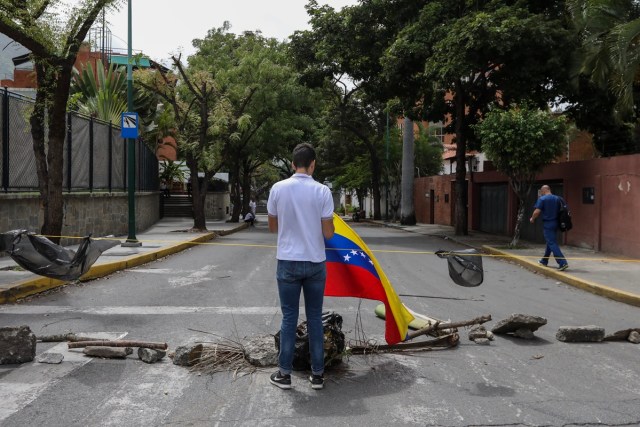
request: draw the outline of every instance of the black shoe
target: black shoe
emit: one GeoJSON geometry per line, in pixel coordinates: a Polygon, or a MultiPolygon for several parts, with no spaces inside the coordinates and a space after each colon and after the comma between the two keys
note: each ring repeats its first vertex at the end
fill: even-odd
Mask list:
{"type": "Polygon", "coordinates": [[[568,264],[564,264],[558,267],[559,272],[560,271],[564,271],[568,269],[569,268],[568,264]]]}
{"type": "Polygon", "coordinates": [[[270,382],[274,385],[282,389],[291,389],[291,376],[288,374],[281,374],[279,370],[270,376],[270,382]]]}
{"type": "Polygon", "coordinates": [[[311,375],[309,376],[309,380],[311,384],[312,389],[323,389],[324,385],[324,379],[323,374],[319,374],[321,375],[311,375]]]}
{"type": "Polygon", "coordinates": [[[538,263],[539,265],[547,267],[548,266],[546,262],[545,262],[541,259],[542,260],[538,260],[538,263]]]}

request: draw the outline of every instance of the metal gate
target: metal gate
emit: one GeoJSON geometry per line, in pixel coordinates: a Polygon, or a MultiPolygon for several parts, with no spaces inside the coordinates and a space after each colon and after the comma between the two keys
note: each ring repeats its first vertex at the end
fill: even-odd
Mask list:
{"type": "MultiPolygon", "coordinates": [[[[534,206],[538,198],[538,190],[544,183],[536,183],[530,193],[528,198],[525,203],[525,210],[520,235],[521,239],[537,243],[545,243],[543,232],[542,221],[540,217],[534,224],[529,223],[529,219],[534,210],[534,206]]],[[[553,194],[563,197],[563,183],[545,183],[550,186],[553,194]]]]}
{"type": "Polygon", "coordinates": [[[480,201],[479,229],[484,232],[496,234],[507,234],[508,188],[508,184],[481,184],[479,189],[480,191],[480,201]]]}

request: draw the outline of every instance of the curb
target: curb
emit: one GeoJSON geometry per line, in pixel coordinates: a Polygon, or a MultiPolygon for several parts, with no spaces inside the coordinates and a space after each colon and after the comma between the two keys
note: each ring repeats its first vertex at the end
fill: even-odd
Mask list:
{"type": "Polygon", "coordinates": [[[481,248],[489,254],[503,256],[524,267],[532,271],[546,276],[597,295],[606,297],[613,300],[640,307],[640,295],[630,293],[593,282],[575,277],[567,273],[554,270],[548,267],[541,266],[526,259],[484,244],[481,248]]]}
{"type": "MultiPolygon", "coordinates": [[[[115,272],[129,268],[145,264],[170,255],[180,252],[193,246],[194,244],[206,242],[213,239],[218,236],[225,236],[241,230],[247,228],[248,224],[244,223],[230,230],[212,231],[192,239],[173,244],[157,250],[131,256],[118,261],[110,262],[94,265],[78,280],[82,282],[104,277],[115,272]]],[[[14,303],[18,300],[32,295],[50,290],[71,283],[70,281],[66,281],[44,277],[31,278],[11,284],[6,288],[0,290],[0,304],[14,303]]]]}

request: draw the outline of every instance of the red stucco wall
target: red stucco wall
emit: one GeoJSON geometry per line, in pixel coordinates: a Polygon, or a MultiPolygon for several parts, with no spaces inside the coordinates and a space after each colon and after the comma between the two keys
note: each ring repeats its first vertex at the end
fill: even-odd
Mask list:
{"type": "MultiPolygon", "coordinates": [[[[564,195],[571,209],[574,227],[566,236],[566,244],[589,248],[636,258],[640,258],[640,223],[635,216],[640,214],[640,154],[633,155],[558,163],[548,166],[538,177],[539,183],[552,182],[563,182],[564,195]],[[587,188],[593,188],[595,193],[593,203],[583,203],[583,190],[587,188]]],[[[414,200],[417,220],[422,223],[430,223],[431,219],[429,207],[430,199],[424,196],[432,189],[435,193],[435,213],[433,222],[439,224],[452,225],[451,212],[454,202],[452,192],[453,175],[416,178],[414,185],[414,200]],[[448,203],[443,203],[446,192],[450,194],[448,203]]],[[[482,183],[507,182],[507,178],[497,171],[468,174],[469,190],[469,223],[471,229],[477,229],[478,213],[478,185],[482,183]]],[[[510,191],[507,229],[512,232],[515,225],[515,216],[517,201],[514,194],[510,191]]]]}

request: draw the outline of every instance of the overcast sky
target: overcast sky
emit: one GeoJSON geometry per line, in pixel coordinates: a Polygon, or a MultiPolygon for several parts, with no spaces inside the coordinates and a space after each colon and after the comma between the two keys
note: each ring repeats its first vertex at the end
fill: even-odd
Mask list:
{"type": "MultiPolygon", "coordinates": [[[[209,29],[221,27],[226,20],[231,23],[231,32],[237,34],[247,31],[261,30],[264,36],[285,40],[296,30],[309,28],[308,22],[309,18],[305,10],[306,0],[130,0],[132,7],[132,49],[143,52],[156,61],[165,63],[172,53],[183,52],[185,56],[195,52],[190,42],[196,38],[204,38],[209,29]]],[[[108,14],[106,18],[112,33],[113,47],[126,50],[127,38],[127,2],[123,4],[119,12],[108,14]]],[[[357,4],[357,0],[319,0],[318,4],[327,4],[339,10],[344,6],[357,4]]]]}

